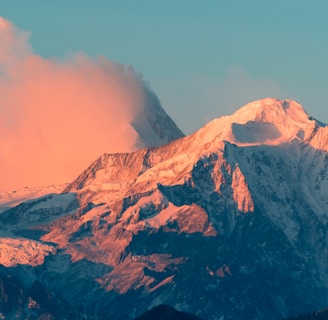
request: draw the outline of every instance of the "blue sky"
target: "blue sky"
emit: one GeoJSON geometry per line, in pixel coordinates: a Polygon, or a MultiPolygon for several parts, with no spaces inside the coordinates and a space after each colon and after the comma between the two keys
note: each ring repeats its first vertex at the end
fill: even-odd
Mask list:
{"type": "Polygon", "coordinates": [[[30,42],[35,52],[44,57],[64,57],[72,53],[81,52],[91,56],[103,55],[112,60],[133,66],[150,85],[161,101],[163,106],[185,133],[191,133],[212,118],[231,113],[252,100],[269,96],[297,99],[309,113],[324,122],[328,122],[327,94],[328,90],[327,64],[328,50],[328,1],[280,0],[272,1],[216,0],[136,1],[84,0],[58,1],[34,0],[24,1],[12,0],[0,2],[0,14],[20,28],[31,32],[30,42]]]}

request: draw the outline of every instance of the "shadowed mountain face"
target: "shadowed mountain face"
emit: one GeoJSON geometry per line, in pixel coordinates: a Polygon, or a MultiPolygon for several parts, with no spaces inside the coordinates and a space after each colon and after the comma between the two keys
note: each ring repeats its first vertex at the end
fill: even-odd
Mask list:
{"type": "Polygon", "coordinates": [[[214,120],[193,134],[157,148],[148,148],[133,153],[105,154],[94,162],[74,181],[65,188],[65,193],[49,195],[27,202],[0,214],[0,262],[6,271],[13,273],[25,290],[29,290],[36,281],[52,294],[79,311],[82,317],[125,320],[134,319],[153,306],[164,304],[193,314],[205,320],[263,319],[274,320],[325,308],[328,296],[327,258],[328,220],[328,128],[310,117],[298,103],[289,100],[265,99],[245,106],[233,115],[214,120]]]}
{"type": "Polygon", "coordinates": [[[34,281],[33,284],[28,287],[24,286],[24,282],[15,275],[15,271],[5,270],[1,268],[0,285],[0,319],[26,319],[51,320],[63,317],[70,320],[79,319],[81,313],[66,301],[62,300],[60,296],[49,292],[38,280],[34,281]]]}
{"type": "Polygon", "coordinates": [[[323,309],[325,310],[318,311],[318,312],[301,315],[295,317],[291,317],[285,320],[324,320],[328,319],[328,309],[323,309]]]}

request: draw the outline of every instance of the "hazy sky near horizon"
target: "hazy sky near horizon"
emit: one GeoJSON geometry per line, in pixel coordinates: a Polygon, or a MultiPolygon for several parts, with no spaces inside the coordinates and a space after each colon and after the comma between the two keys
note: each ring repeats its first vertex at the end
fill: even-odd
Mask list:
{"type": "Polygon", "coordinates": [[[92,57],[103,55],[110,60],[133,66],[150,85],[159,98],[164,108],[186,134],[197,129],[212,118],[231,113],[249,101],[270,96],[297,99],[309,113],[323,121],[328,122],[327,94],[328,90],[327,64],[328,50],[328,1],[280,0],[273,1],[215,0],[198,1],[194,0],[164,1],[138,0],[115,1],[105,0],[53,1],[35,0],[24,1],[13,0],[0,2],[0,15],[8,19],[19,28],[31,32],[30,43],[35,53],[46,58],[55,57],[63,58],[75,52],[82,52],[92,57]]]}

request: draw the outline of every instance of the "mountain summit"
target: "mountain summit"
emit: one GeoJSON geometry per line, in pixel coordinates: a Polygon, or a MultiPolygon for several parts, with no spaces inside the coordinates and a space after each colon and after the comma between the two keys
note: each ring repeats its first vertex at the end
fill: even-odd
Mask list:
{"type": "Polygon", "coordinates": [[[281,100],[273,98],[268,98],[249,103],[234,113],[231,117],[233,120],[239,123],[247,123],[248,121],[265,122],[280,125],[287,121],[289,123],[294,123],[296,126],[303,127],[304,123],[307,123],[309,119],[309,115],[300,104],[295,101],[291,100],[281,100]]]}
{"type": "MultiPolygon", "coordinates": [[[[291,100],[279,100],[270,98],[250,103],[232,115],[216,119],[194,133],[163,146],[146,148],[132,153],[104,154],[95,161],[59,195],[51,194],[19,205],[0,214],[1,249],[0,262],[4,267],[0,271],[3,277],[11,276],[25,288],[26,296],[19,298],[25,310],[31,288],[42,286],[57,301],[64,301],[68,307],[83,316],[116,319],[133,319],[159,304],[165,304],[208,320],[261,319],[274,320],[325,308],[328,298],[327,228],[328,220],[328,144],[327,127],[309,116],[299,104],[291,100]]],[[[33,299],[45,310],[41,300],[32,295],[33,299]]],[[[62,318],[68,317],[69,311],[62,310],[62,318]]],[[[9,315],[15,309],[6,305],[9,315]]]]}
{"type": "Polygon", "coordinates": [[[292,100],[280,100],[273,98],[268,98],[249,103],[241,108],[232,115],[219,118],[212,121],[199,131],[206,132],[208,136],[207,140],[213,140],[213,137],[218,136],[220,140],[225,140],[240,146],[255,145],[277,145],[294,141],[300,141],[309,142],[315,129],[319,126],[324,126],[322,123],[318,122],[307,113],[300,104],[292,100]]]}

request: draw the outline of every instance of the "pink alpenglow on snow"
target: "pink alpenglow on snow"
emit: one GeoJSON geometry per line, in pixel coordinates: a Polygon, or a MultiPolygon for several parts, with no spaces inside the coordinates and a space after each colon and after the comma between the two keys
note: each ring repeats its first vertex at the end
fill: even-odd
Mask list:
{"type": "MultiPolygon", "coordinates": [[[[155,117],[149,114],[164,113],[156,97],[146,86],[140,76],[133,69],[110,61],[104,57],[93,59],[81,54],[76,54],[65,60],[42,58],[34,53],[28,42],[29,34],[18,29],[6,19],[0,17],[0,174],[1,178],[0,189],[5,190],[26,186],[35,186],[66,182],[72,180],[92,161],[103,153],[129,152],[150,144],[157,145],[169,141],[159,133],[156,141],[152,143],[143,139],[142,134],[146,134],[144,126],[139,126],[143,132],[138,132],[138,122],[145,122],[145,117],[155,117]]],[[[182,133],[176,127],[179,137],[182,133]]]]}

